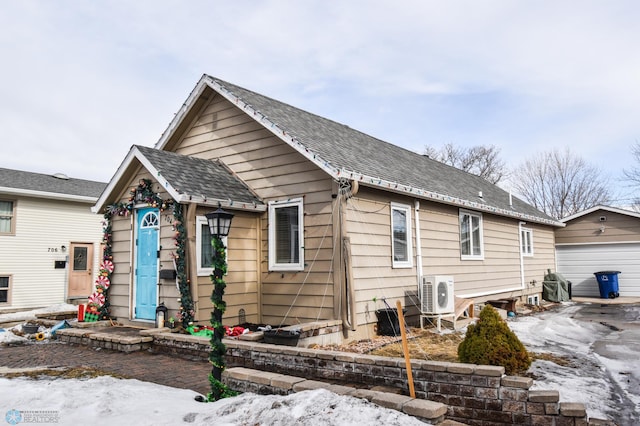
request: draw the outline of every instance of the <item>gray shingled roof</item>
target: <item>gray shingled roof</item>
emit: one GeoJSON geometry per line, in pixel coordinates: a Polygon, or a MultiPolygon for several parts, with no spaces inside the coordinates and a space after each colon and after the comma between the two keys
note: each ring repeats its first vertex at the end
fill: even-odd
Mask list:
{"type": "Polygon", "coordinates": [[[0,188],[10,188],[16,190],[34,191],[39,192],[84,197],[88,197],[97,199],[107,185],[106,183],[72,178],[65,179],[50,175],[17,170],[0,168],[0,188]]]}
{"type": "Polygon", "coordinates": [[[252,204],[262,204],[261,200],[255,195],[245,183],[236,176],[223,164],[218,160],[210,160],[182,155],[172,152],[162,151],[157,149],[136,145],[136,147],[153,166],[180,194],[212,200],[230,200],[237,202],[252,204]]]}
{"type": "Polygon", "coordinates": [[[515,216],[522,214],[532,216],[543,221],[557,223],[554,219],[514,196],[512,207],[509,203],[510,197],[508,192],[482,178],[373,137],[336,122],[302,110],[227,82],[208,76],[218,84],[243,101],[300,142],[308,149],[336,168],[422,190],[434,192],[442,195],[485,205],[490,208],[512,211],[515,216]],[[483,198],[478,197],[481,191],[483,198]]]}

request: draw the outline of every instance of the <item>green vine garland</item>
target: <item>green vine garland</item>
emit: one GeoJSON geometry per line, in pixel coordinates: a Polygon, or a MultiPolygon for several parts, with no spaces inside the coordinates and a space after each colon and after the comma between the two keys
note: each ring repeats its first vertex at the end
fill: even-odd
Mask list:
{"type": "Polygon", "coordinates": [[[153,183],[150,179],[141,179],[137,187],[131,189],[128,202],[117,203],[106,206],[104,214],[103,229],[103,240],[104,246],[102,262],[96,282],[96,291],[90,296],[88,306],[90,311],[98,313],[99,319],[107,320],[111,318],[110,312],[109,289],[114,268],[113,261],[112,220],[114,216],[127,216],[131,214],[136,204],[145,203],[150,207],[159,208],[161,212],[172,206],[173,213],[173,225],[176,250],[172,255],[175,262],[180,294],[180,309],[176,315],[185,327],[194,320],[195,313],[193,300],[190,291],[190,284],[187,278],[185,254],[186,250],[187,236],[183,215],[183,206],[170,199],[162,200],[159,195],[154,192],[152,187],[153,183]]]}
{"type": "Polygon", "coordinates": [[[213,329],[211,340],[211,350],[209,356],[209,360],[212,365],[212,371],[209,377],[211,387],[211,391],[208,395],[208,401],[216,401],[222,398],[236,395],[236,393],[227,387],[221,380],[221,376],[225,366],[225,361],[224,356],[226,352],[226,346],[221,342],[226,332],[222,323],[222,317],[226,309],[226,303],[223,299],[226,284],[223,278],[227,271],[226,254],[226,249],[221,239],[217,235],[212,238],[213,256],[213,272],[210,276],[213,286],[211,298],[213,306],[210,323],[213,329]]]}

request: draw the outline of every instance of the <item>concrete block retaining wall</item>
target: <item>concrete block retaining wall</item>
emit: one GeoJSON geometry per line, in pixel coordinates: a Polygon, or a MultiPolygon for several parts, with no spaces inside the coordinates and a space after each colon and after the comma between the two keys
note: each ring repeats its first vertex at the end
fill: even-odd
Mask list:
{"type": "MultiPolygon", "coordinates": [[[[505,424],[572,426],[609,423],[598,419],[587,420],[584,404],[560,402],[560,394],[556,391],[529,390],[534,380],[522,377],[504,376],[504,368],[500,367],[431,361],[413,360],[411,364],[417,398],[443,404],[448,407],[446,418],[467,424],[479,426],[505,424]]],[[[379,386],[394,388],[408,396],[407,374],[404,359],[293,347],[225,339],[227,350],[226,360],[228,368],[238,367],[306,379],[332,383],[368,388],[379,386]]],[[[185,351],[192,357],[197,356],[206,359],[210,347],[207,339],[181,335],[176,341],[170,333],[154,334],[154,351],[176,354],[185,351]]],[[[238,388],[261,392],[267,389],[265,382],[238,388]]],[[[240,381],[235,377],[233,385],[240,386],[240,381]]]]}
{"type": "Polygon", "coordinates": [[[286,395],[307,390],[324,389],[340,395],[346,395],[366,399],[378,405],[405,413],[436,424],[441,422],[447,412],[447,407],[443,404],[425,400],[415,399],[407,396],[374,391],[310,380],[302,378],[275,373],[249,369],[241,367],[233,367],[225,370],[223,374],[223,381],[233,389],[260,394],[271,394],[286,395]]]}

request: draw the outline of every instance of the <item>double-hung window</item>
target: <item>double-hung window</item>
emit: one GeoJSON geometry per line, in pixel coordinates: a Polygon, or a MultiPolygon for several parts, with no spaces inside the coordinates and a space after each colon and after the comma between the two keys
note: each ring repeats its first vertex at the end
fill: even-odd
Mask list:
{"type": "Polygon", "coordinates": [[[521,252],[523,256],[533,256],[533,243],[532,230],[528,228],[521,228],[520,233],[521,252]]]}
{"type": "Polygon", "coordinates": [[[6,304],[10,303],[10,277],[8,276],[0,276],[0,305],[2,304],[6,304]]]}
{"type": "MultiPolygon", "coordinates": [[[[212,274],[213,270],[213,255],[212,238],[207,220],[205,216],[196,216],[196,242],[197,270],[198,276],[206,276],[212,274]]],[[[222,241],[225,246],[227,246],[227,237],[222,237],[222,241]]],[[[227,252],[227,261],[228,259],[228,250],[227,252]]]]}
{"type": "Polygon", "coordinates": [[[6,200],[0,200],[0,234],[14,234],[14,224],[15,220],[14,213],[14,202],[6,200]]]}
{"type": "Polygon", "coordinates": [[[410,206],[392,203],[391,206],[391,220],[392,264],[394,268],[412,267],[411,233],[410,210],[410,206]]]}
{"type": "Polygon", "coordinates": [[[482,260],[484,255],[483,250],[482,214],[462,210],[459,212],[460,232],[461,260],[482,260]]]}
{"type": "Polygon", "coordinates": [[[304,270],[304,240],[303,207],[303,198],[289,200],[270,202],[268,211],[269,251],[269,270],[278,271],[300,271],[304,270]]]}

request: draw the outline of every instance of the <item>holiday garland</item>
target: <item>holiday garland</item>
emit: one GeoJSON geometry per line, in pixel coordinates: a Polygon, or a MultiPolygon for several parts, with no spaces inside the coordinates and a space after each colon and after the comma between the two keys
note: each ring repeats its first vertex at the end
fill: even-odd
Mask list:
{"type": "Polygon", "coordinates": [[[102,260],[96,281],[95,292],[89,297],[85,321],[107,320],[111,318],[110,312],[109,289],[113,272],[115,268],[113,262],[112,219],[116,216],[128,216],[133,211],[135,204],[146,203],[149,207],[159,208],[161,212],[172,206],[173,211],[176,251],[173,256],[176,267],[180,297],[180,309],[177,315],[178,319],[182,321],[184,327],[194,320],[194,305],[191,296],[186,271],[185,249],[187,240],[185,227],[183,221],[183,206],[170,199],[163,201],[158,194],[153,192],[152,181],[148,179],[142,179],[137,187],[131,188],[129,202],[116,203],[105,207],[103,226],[103,241],[104,247],[102,260]]]}
{"type": "Polygon", "coordinates": [[[211,387],[211,391],[208,395],[208,401],[216,401],[222,398],[236,395],[236,393],[230,389],[221,380],[221,376],[225,366],[224,356],[226,352],[226,346],[221,342],[226,332],[222,322],[222,317],[226,309],[226,303],[223,299],[226,284],[223,278],[227,271],[226,254],[226,249],[220,237],[216,235],[212,238],[213,256],[213,272],[210,276],[213,286],[211,298],[213,306],[210,323],[213,330],[210,342],[211,344],[211,350],[209,356],[209,360],[212,365],[212,371],[209,375],[209,379],[211,387]]]}
{"type": "Polygon", "coordinates": [[[174,202],[173,206],[174,224],[176,252],[172,254],[175,263],[179,289],[180,293],[180,297],[178,300],[180,304],[178,313],[176,315],[177,319],[182,322],[183,327],[186,328],[190,322],[193,322],[195,313],[193,300],[191,296],[190,287],[190,282],[187,278],[187,274],[185,250],[187,242],[187,233],[183,218],[183,205],[174,202]]]}

